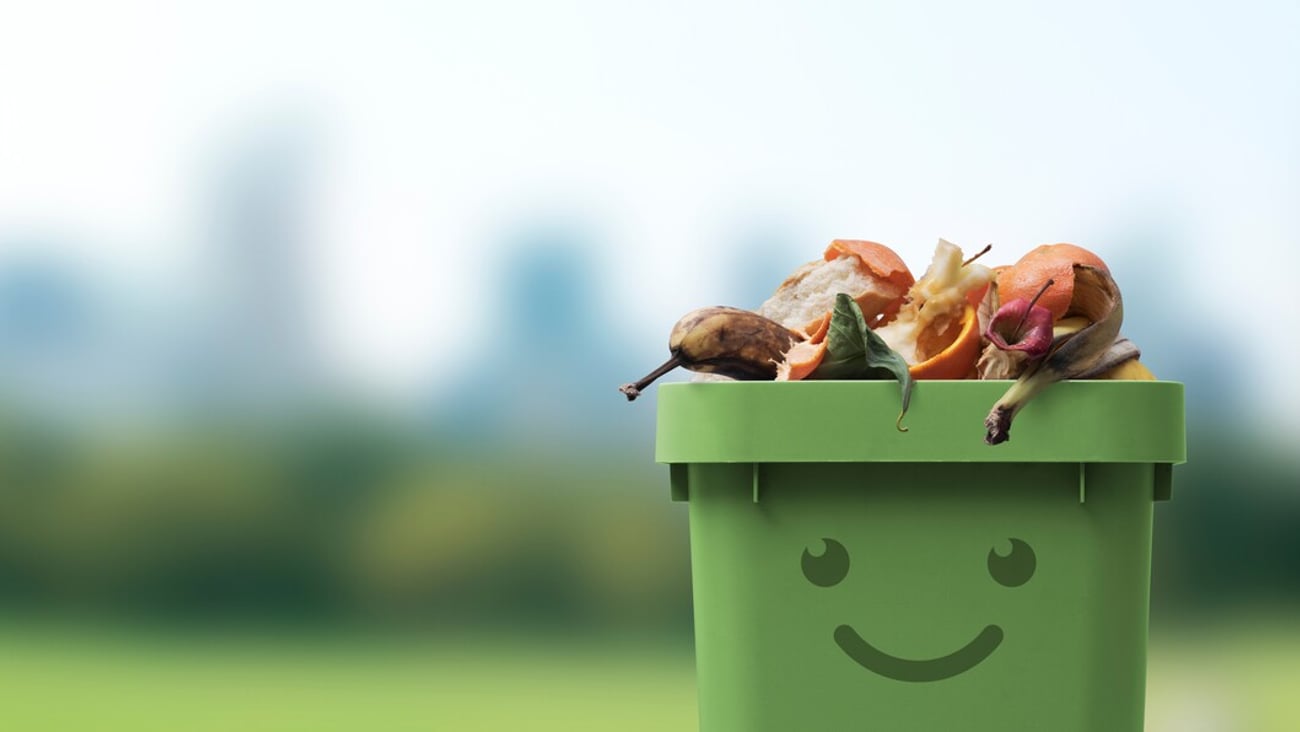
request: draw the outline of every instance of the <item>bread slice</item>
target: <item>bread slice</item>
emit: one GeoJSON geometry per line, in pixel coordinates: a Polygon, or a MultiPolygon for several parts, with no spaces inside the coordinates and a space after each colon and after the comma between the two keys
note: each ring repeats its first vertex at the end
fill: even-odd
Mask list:
{"type": "Polygon", "coordinates": [[[898,310],[913,281],[913,277],[897,255],[883,245],[853,240],[835,240],[827,249],[824,259],[802,265],[783,282],[777,291],[757,309],[760,314],[789,328],[812,334],[830,312],[839,293],[849,293],[860,306],[869,325],[873,327],[888,321],[898,310]]]}

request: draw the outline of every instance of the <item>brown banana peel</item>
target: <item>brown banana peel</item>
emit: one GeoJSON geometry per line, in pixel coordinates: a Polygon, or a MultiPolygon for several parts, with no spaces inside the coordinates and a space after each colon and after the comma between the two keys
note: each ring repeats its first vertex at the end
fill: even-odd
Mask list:
{"type": "Polygon", "coordinates": [[[1073,378],[1085,379],[1104,378],[1114,378],[1107,375],[1119,367],[1137,360],[1141,354],[1137,346],[1130,339],[1120,336],[1093,365],[1073,378]]]}
{"type": "Polygon", "coordinates": [[[638,381],[621,386],[619,390],[632,402],[655,380],[678,367],[702,373],[716,374],[739,380],[771,380],[776,378],[779,364],[787,352],[799,339],[800,335],[771,320],[751,311],[725,306],[700,308],[682,317],[673,328],[669,340],[670,359],[638,381]]]}
{"type": "Polygon", "coordinates": [[[1083,317],[1088,324],[1072,332],[1059,332],[1054,330],[1052,347],[1044,358],[1029,363],[1015,382],[993,407],[985,421],[987,443],[993,446],[1009,440],[1012,421],[1022,408],[1043,390],[1055,382],[1101,372],[1132,358],[1134,354],[1115,360],[1121,353],[1111,351],[1116,346],[1123,317],[1122,299],[1118,287],[1108,273],[1101,269],[1086,265],[1074,264],[1075,283],[1070,308],[1062,322],[1073,316],[1083,317]]]}

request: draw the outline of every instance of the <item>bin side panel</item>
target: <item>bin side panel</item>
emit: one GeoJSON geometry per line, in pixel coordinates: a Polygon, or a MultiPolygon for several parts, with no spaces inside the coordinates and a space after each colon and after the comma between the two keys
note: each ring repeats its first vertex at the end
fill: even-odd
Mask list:
{"type": "Polygon", "coordinates": [[[1028,729],[1137,731],[1142,727],[1150,553],[1152,469],[1150,465],[1089,465],[1086,503],[1079,503],[1077,464],[875,464],[764,464],[762,501],[752,502],[752,473],[748,465],[691,465],[690,514],[701,732],[784,730],[991,730],[1028,729]]]}

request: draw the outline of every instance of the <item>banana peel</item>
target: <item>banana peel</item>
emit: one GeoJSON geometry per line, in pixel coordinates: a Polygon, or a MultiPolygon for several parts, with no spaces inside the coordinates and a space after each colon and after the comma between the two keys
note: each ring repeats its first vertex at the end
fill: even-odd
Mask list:
{"type": "Polygon", "coordinates": [[[787,352],[800,338],[800,334],[754,312],[732,307],[718,306],[694,310],[681,318],[674,327],[669,338],[670,359],[636,382],[622,385],[619,390],[631,401],[639,397],[643,390],[657,379],[678,367],[701,373],[717,374],[737,380],[774,380],[778,373],[778,366],[787,352]]]}
{"type": "MultiPolygon", "coordinates": [[[[1016,381],[993,407],[985,420],[986,434],[985,441],[992,446],[1010,440],[1010,427],[1015,417],[1024,406],[1045,388],[1060,380],[1082,377],[1101,368],[1108,370],[1122,364],[1109,355],[1117,344],[1123,319],[1123,304],[1118,286],[1106,271],[1092,266],[1075,264],[1073,268],[1075,277],[1074,293],[1068,314],[1085,318],[1088,324],[1073,332],[1053,335],[1053,343],[1045,358],[1029,362],[1016,381]]],[[[1132,360],[1134,356],[1130,355],[1122,361],[1132,360]]]]}
{"type": "Polygon", "coordinates": [[[1146,365],[1142,364],[1138,359],[1132,358],[1094,377],[1103,380],[1156,380],[1157,378],[1146,365]]]}

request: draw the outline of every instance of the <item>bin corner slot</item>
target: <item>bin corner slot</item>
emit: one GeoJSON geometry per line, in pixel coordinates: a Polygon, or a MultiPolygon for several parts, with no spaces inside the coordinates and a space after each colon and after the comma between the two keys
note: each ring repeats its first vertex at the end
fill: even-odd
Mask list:
{"type": "Polygon", "coordinates": [[[688,464],[674,463],[669,465],[670,473],[670,496],[672,501],[679,502],[684,502],[689,500],[688,480],[688,464]]]}
{"type": "Polygon", "coordinates": [[[1172,495],[1172,464],[1168,463],[1156,463],[1154,466],[1154,492],[1153,499],[1156,501],[1167,501],[1171,499],[1172,495]]]}

